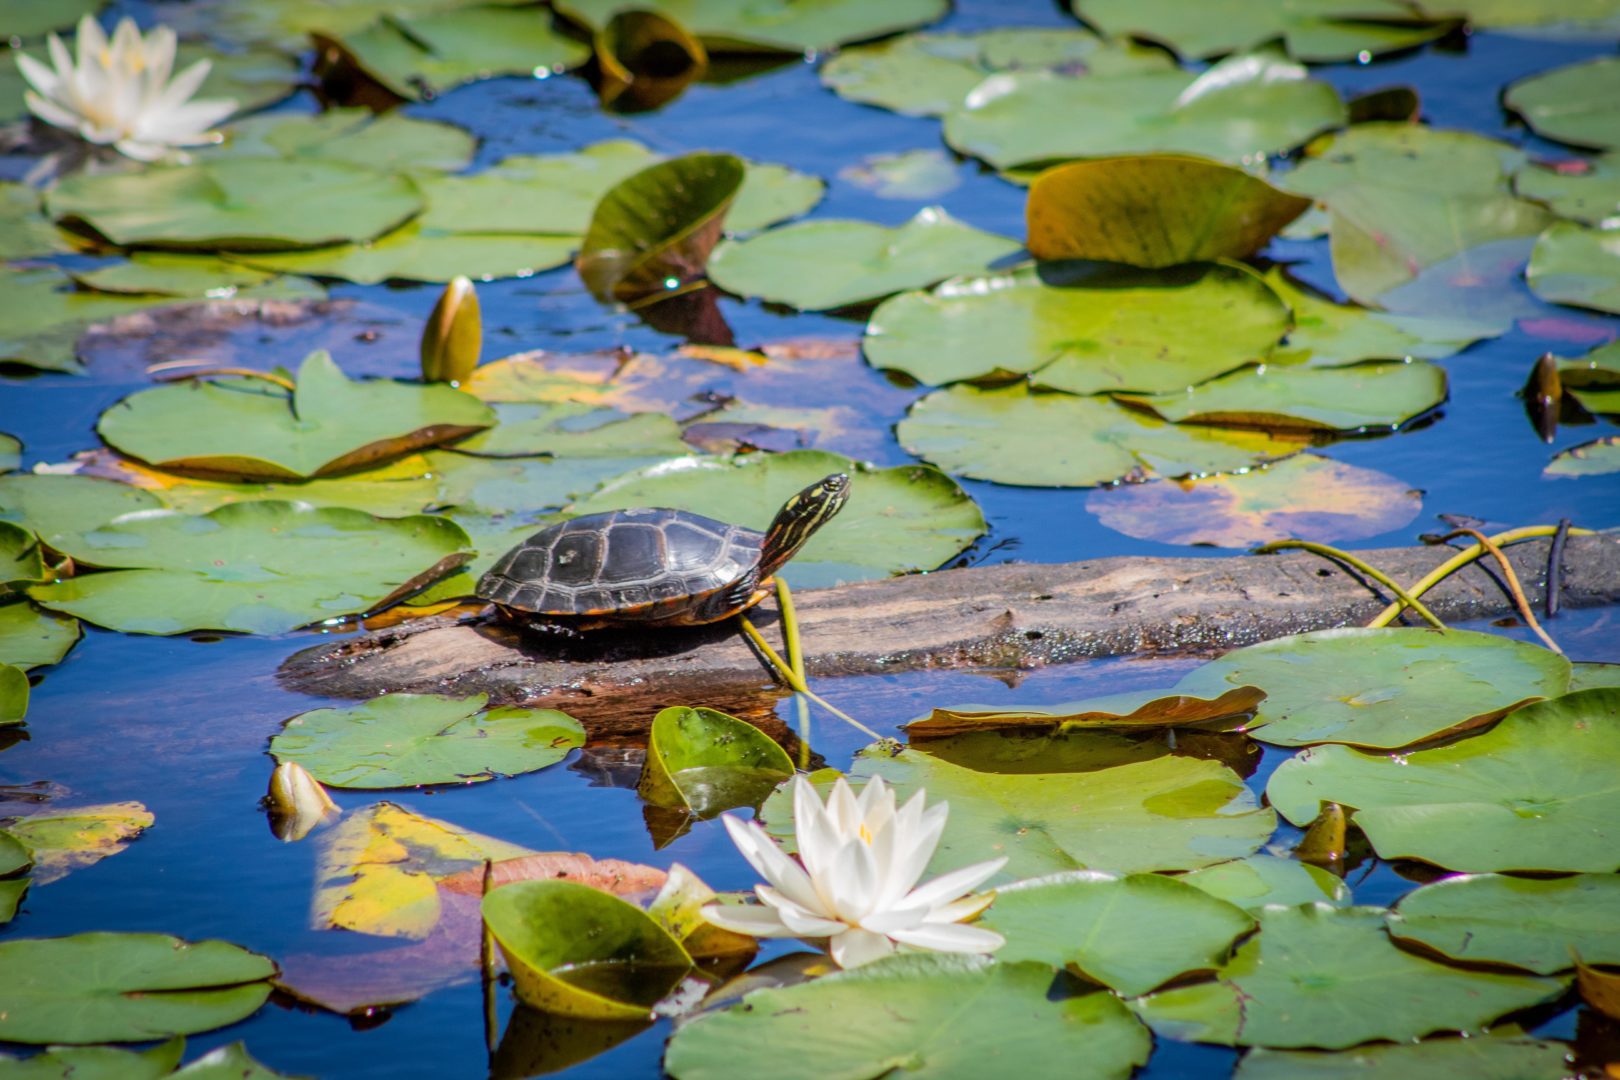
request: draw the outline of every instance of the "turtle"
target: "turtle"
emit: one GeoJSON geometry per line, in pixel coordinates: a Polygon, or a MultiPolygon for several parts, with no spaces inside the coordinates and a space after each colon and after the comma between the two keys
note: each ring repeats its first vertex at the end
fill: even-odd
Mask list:
{"type": "Polygon", "coordinates": [[[683,510],[664,508],[633,508],[586,515],[554,524],[528,537],[502,556],[479,580],[475,595],[494,604],[507,618],[538,630],[566,635],[608,627],[650,626],[673,627],[711,624],[745,611],[768,595],[772,575],[799,551],[812,534],[841,510],[848,498],[849,475],[835,472],[788,498],[765,533],[683,510]]]}

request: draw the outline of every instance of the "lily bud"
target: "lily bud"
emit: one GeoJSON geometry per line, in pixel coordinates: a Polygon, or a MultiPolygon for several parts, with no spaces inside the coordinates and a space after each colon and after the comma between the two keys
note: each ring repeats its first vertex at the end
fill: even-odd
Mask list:
{"type": "Polygon", "coordinates": [[[283,841],[294,842],[302,839],[315,829],[341,813],[322,785],[295,761],[278,764],[272,775],[266,800],[269,810],[272,833],[283,841]]]}
{"type": "Polygon", "coordinates": [[[479,362],[482,344],[481,310],[474,285],[466,276],[457,276],[448,283],[427,320],[421,340],[421,368],[423,380],[430,382],[446,382],[457,385],[469,377],[479,362]]]}

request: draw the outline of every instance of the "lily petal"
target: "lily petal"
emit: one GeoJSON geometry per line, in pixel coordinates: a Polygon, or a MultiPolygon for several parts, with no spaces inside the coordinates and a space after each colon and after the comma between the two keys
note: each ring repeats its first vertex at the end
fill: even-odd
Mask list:
{"type": "Polygon", "coordinates": [[[852,928],[831,939],[829,946],[833,958],[842,968],[849,969],[880,959],[894,952],[894,943],[886,936],[857,928],[852,928]]]}
{"type": "Polygon", "coordinates": [[[895,940],[914,947],[936,951],[967,953],[988,953],[1000,948],[1006,940],[998,933],[979,926],[956,924],[927,924],[915,929],[894,931],[891,935],[895,940]]]}
{"type": "Polygon", "coordinates": [[[771,908],[737,905],[710,905],[701,909],[701,915],[711,924],[723,929],[756,937],[794,937],[798,935],[786,927],[771,908]]]}

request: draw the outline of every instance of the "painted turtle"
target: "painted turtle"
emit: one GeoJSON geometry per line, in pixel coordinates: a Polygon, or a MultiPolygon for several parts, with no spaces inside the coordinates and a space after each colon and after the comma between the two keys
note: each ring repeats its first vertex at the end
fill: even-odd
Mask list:
{"type": "Polygon", "coordinates": [[[841,473],[825,477],[787,500],[765,533],[680,510],[640,507],[582,516],[544,528],[508,551],[478,582],[477,597],[494,602],[507,616],[542,630],[563,632],[632,625],[689,626],[716,622],[746,610],[767,595],[772,574],[793,557],[816,530],[839,512],[848,497],[849,477],[841,473]]]}

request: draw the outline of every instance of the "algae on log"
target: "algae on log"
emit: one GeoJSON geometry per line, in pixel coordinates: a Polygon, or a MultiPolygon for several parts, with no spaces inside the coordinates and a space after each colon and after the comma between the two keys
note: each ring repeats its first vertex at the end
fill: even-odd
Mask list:
{"type": "MultiPolygon", "coordinates": [[[[1297,632],[1367,623],[1389,600],[1380,587],[1336,563],[1300,551],[1267,556],[1206,558],[1109,558],[1069,564],[1005,564],[935,572],[797,593],[796,602],[810,676],[821,678],[933,668],[1022,669],[1098,657],[1145,653],[1208,654],[1297,632]]],[[[685,630],[601,632],[577,642],[526,634],[496,622],[459,624],[445,618],[428,618],[302,650],[285,661],[278,676],[292,690],[334,697],[369,697],[392,691],[490,695],[491,703],[561,708],[580,718],[595,738],[643,731],[659,708],[675,704],[703,705],[750,717],[768,716],[781,691],[732,622],[685,630]]],[[[1620,603],[1620,536],[1569,537],[1562,556],[1561,602],[1567,608],[1620,603]]],[[[1489,559],[1473,563],[1427,593],[1424,602],[1444,620],[1455,621],[1512,614],[1512,605],[1489,559]]],[[[1356,553],[1398,581],[1412,583],[1455,552],[1449,547],[1415,547],[1356,553]]],[[[1538,539],[1506,549],[1533,605],[1540,609],[1545,593],[1549,541],[1538,539]]],[[[763,628],[778,618],[769,600],[750,615],[763,628]]]]}

